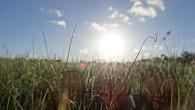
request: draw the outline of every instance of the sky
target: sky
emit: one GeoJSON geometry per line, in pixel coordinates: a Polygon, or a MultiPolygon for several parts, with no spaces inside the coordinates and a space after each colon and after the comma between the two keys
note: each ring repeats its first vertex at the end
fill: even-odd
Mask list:
{"type": "MultiPolygon", "coordinates": [[[[195,51],[195,12],[194,14],[195,6],[195,0],[0,0],[0,55],[16,56],[20,56],[24,55],[36,57],[42,57],[46,56],[46,51],[43,38],[42,31],[44,31],[48,48],[49,56],[65,59],[67,55],[68,48],[74,27],[77,23],[76,33],[75,31],[70,54],[71,58],[78,58],[85,59],[97,57],[100,53],[97,48],[97,42],[101,39],[103,39],[103,33],[121,33],[119,35],[124,42],[125,46],[123,54],[119,55],[122,59],[133,59],[142,43],[147,36],[154,36],[158,32],[158,42],[154,43],[150,39],[144,46],[141,57],[147,57],[156,56],[162,54],[169,54],[174,52],[179,53],[185,50],[193,52],[195,51]],[[171,30],[171,34],[167,37],[166,33],[171,30]],[[163,40],[164,36],[167,38],[163,40]]],[[[110,38],[110,42],[112,42],[113,38],[110,38]]]]}

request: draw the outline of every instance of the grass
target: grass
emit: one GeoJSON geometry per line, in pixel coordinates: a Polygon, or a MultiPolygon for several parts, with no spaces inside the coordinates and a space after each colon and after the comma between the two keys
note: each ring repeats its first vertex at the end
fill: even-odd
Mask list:
{"type": "Polygon", "coordinates": [[[23,58],[0,58],[0,104],[1,110],[46,110],[65,110],[105,110],[109,109],[138,110],[146,109],[147,110],[192,110],[194,107],[194,95],[195,65],[192,63],[180,61],[176,58],[170,58],[167,60],[157,60],[153,59],[142,61],[137,61],[135,65],[132,69],[131,73],[128,77],[127,81],[122,88],[119,87],[123,82],[126,76],[129,65],[128,63],[111,63],[89,62],[83,62],[86,66],[80,69],[80,62],[72,63],[68,63],[67,68],[65,63],[61,61],[41,59],[42,60],[23,58]]]}
{"type": "MultiPolygon", "coordinates": [[[[195,65],[191,61],[195,59],[193,54],[184,53],[182,58],[176,58],[175,56],[164,59],[155,58],[151,59],[144,59],[137,61],[137,59],[145,43],[150,38],[157,42],[158,34],[146,38],[142,44],[140,49],[136,57],[132,63],[121,63],[113,62],[107,63],[95,61],[89,62],[76,62],[68,63],[71,46],[74,35],[77,25],[75,25],[69,46],[66,62],[63,62],[59,60],[37,59],[31,59],[27,57],[11,58],[6,58],[0,57],[0,109],[3,110],[74,110],[193,110],[195,102],[194,98],[195,98],[194,84],[195,80],[195,65]]],[[[45,34],[42,30],[47,56],[49,58],[45,34]]],[[[168,36],[170,34],[171,30],[167,35],[168,36]]]]}

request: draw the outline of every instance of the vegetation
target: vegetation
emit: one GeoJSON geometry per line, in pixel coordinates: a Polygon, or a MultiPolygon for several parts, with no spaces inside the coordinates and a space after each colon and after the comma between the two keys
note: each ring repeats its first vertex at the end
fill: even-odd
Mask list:
{"type": "Polygon", "coordinates": [[[163,59],[160,58],[156,59],[143,60],[137,61],[131,71],[127,71],[130,63],[118,63],[88,62],[81,62],[69,63],[66,65],[63,61],[40,59],[42,60],[23,58],[0,58],[0,106],[1,110],[54,110],[58,109],[59,110],[105,110],[110,109],[115,110],[119,109],[124,110],[191,110],[194,108],[195,100],[194,81],[195,83],[195,66],[194,61],[195,57],[192,53],[184,52],[180,58],[174,58],[174,57],[163,59]],[[123,82],[127,74],[129,74],[126,82],[123,82]]]}

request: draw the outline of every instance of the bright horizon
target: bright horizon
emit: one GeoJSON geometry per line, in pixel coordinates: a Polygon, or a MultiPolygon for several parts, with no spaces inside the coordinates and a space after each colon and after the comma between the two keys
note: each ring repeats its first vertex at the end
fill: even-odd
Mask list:
{"type": "Polygon", "coordinates": [[[176,53],[180,54],[183,50],[187,51],[194,52],[195,48],[194,44],[195,42],[195,15],[193,11],[195,8],[195,1],[191,0],[187,1],[183,0],[127,0],[120,1],[116,0],[85,0],[81,1],[75,0],[61,0],[57,1],[41,0],[27,1],[23,0],[17,1],[6,0],[0,2],[0,55],[5,56],[8,49],[8,54],[11,56],[19,56],[27,53],[32,57],[34,53],[36,57],[46,57],[47,55],[41,30],[44,30],[48,49],[50,57],[55,57],[63,59],[67,56],[68,48],[74,26],[78,24],[73,40],[70,54],[71,58],[90,59],[98,57],[106,60],[123,59],[133,59],[137,53],[142,43],[147,36],[154,35],[159,32],[158,42],[154,43],[150,40],[144,45],[143,50],[140,56],[142,58],[146,58],[158,56],[161,54],[168,54],[176,49],[176,53]],[[171,34],[168,36],[165,34],[171,30],[171,34]]]}

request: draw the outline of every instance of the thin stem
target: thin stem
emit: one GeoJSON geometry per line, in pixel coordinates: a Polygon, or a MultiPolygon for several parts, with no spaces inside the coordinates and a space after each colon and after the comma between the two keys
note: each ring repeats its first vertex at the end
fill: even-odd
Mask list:
{"type": "Polygon", "coordinates": [[[47,44],[45,34],[43,29],[41,29],[44,40],[44,42],[47,54],[47,58],[49,58],[49,56],[47,44]]]}
{"type": "Polygon", "coordinates": [[[71,47],[74,36],[77,26],[77,23],[74,28],[70,42],[67,55],[66,62],[66,68],[67,66],[67,65],[69,58],[71,47]]]}
{"type": "Polygon", "coordinates": [[[35,42],[34,44],[34,38],[32,38],[32,46],[33,54],[33,58],[35,58],[35,44],[34,46],[35,42]]]}
{"type": "Polygon", "coordinates": [[[132,69],[134,66],[141,52],[143,47],[147,41],[149,39],[153,39],[154,41],[152,42],[157,42],[158,34],[159,33],[156,33],[154,38],[154,36],[149,36],[145,39],[140,48],[133,62],[128,68],[127,75],[126,73],[125,78],[121,86],[121,89],[123,87],[127,80],[132,70],[132,69]]]}

